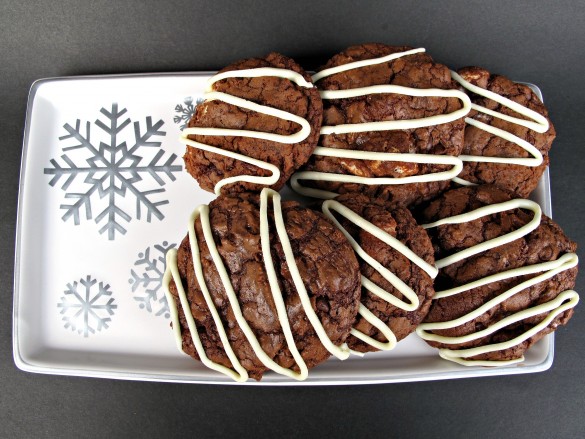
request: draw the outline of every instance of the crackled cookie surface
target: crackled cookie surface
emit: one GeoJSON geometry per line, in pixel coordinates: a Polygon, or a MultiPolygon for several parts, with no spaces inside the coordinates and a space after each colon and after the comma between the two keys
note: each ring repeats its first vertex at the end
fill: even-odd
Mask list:
{"type": "Polygon", "coordinates": [[[270,187],[276,190],[280,189],[294,171],[307,161],[316,145],[322,118],[322,103],[318,92],[311,82],[310,76],[293,60],[277,53],[272,53],[263,58],[256,58],[239,61],[225,68],[210,80],[210,88],[203,98],[207,100],[198,106],[184,133],[187,147],[184,157],[186,168],[204,190],[219,193],[237,193],[247,191],[259,192],[263,187],[270,187]],[[261,138],[264,133],[269,133],[268,138],[261,138]]]}
{"type": "Polygon", "coordinates": [[[512,198],[508,192],[493,186],[476,186],[456,189],[446,192],[428,206],[418,218],[429,233],[435,249],[436,264],[440,269],[435,285],[436,293],[433,303],[424,323],[417,328],[417,333],[431,345],[440,348],[442,357],[462,364],[494,366],[522,361],[524,352],[538,340],[569,320],[580,297],[573,291],[577,270],[576,244],[566,237],[558,225],[542,214],[538,205],[532,201],[512,198]]]}
{"type": "Polygon", "coordinates": [[[319,146],[307,164],[293,179],[293,189],[299,183],[301,193],[322,198],[331,198],[338,194],[353,192],[365,193],[372,198],[383,198],[402,206],[418,204],[445,189],[461,168],[461,162],[456,157],[461,153],[463,146],[464,117],[469,110],[469,99],[451,79],[450,70],[445,66],[435,62],[424,50],[375,44],[366,44],[351,47],[332,58],[313,78],[324,100],[324,115],[319,146]]]}
{"type": "Polygon", "coordinates": [[[371,199],[362,194],[346,194],[323,203],[324,212],[338,221],[338,227],[346,233],[358,255],[362,278],[362,292],[360,309],[347,344],[353,351],[364,352],[393,349],[396,343],[411,333],[427,314],[434,293],[433,280],[437,272],[434,263],[433,247],[425,230],[417,224],[409,210],[405,208],[397,207],[393,208],[388,202],[380,199],[371,199]]]}
{"type": "Polygon", "coordinates": [[[175,326],[182,350],[199,360],[204,352],[208,365],[239,380],[244,380],[248,376],[258,379],[269,369],[297,379],[306,379],[306,370],[322,362],[332,354],[340,358],[347,358],[349,351],[344,345],[358,310],[360,293],[359,266],[351,247],[342,234],[322,215],[291,201],[281,202],[276,192],[265,189],[261,195],[243,194],[232,197],[222,196],[197,210],[192,229],[170,261],[171,266],[176,263],[176,270],[167,279],[172,302],[177,311],[175,326]]]}
{"type": "Polygon", "coordinates": [[[525,199],[534,190],[549,162],[548,154],[556,134],[545,107],[534,91],[525,85],[516,83],[501,75],[495,75],[482,68],[476,67],[466,67],[457,72],[461,79],[461,83],[468,93],[474,106],[466,119],[464,146],[461,158],[464,162],[463,171],[457,177],[457,182],[479,184],[492,184],[503,188],[525,199]],[[506,106],[511,103],[516,105],[513,109],[506,106]]]}

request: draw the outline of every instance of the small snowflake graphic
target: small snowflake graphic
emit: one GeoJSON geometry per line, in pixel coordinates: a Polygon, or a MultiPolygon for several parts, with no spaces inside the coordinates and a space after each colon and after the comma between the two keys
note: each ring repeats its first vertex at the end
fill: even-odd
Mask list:
{"type": "Polygon", "coordinates": [[[94,333],[103,329],[107,329],[112,316],[118,305],[115,304],[115,299],[111,297],[110,285],[99,282],[88,275],[85,279],[81,278],[79,282],[75,281],[67,284],[64,294],[57,305],[61,310],[62,320],[65,322],[64,327],[86,337],[94,333]]]}
{"type": "Polygon", "coordinates": [[[166,135],[161,129],[164,123],[161,119],[154,124],[151,116],[146,117],[145,127],[141,127],[141,122],[133,122],[133,137],[129,133],[130,118],[123,116],[128,112],[125,108],[120,110],[117,103],[113,103],[110,110],[100,109],[102,119],[96,119],[94,123],[98,135],[91,130],[92,124],[87,121],[83,130],[81,120],[77,119],[74,127],[67,123],[63,126],[67,134],[59,137],[59,141],[75,141],[71,145],[63,147],[62,164],[54,159],[50,159],[51,167],[44,169],[44,173],[53,176],[49,183],[53,187],[63,178],[61,189],[65,191],[65,199],[71,200],[70,204],[63,204],[59,207],[64,211],[63,222],[73,218],[74,224],[79,226],[83,213],[88,220],[95,218],[93,210],[101,209],[95,217],[96,224],[101,225],[100,234],[107,232],[108,240],[114,240],[117,234],[126,234],[125,224],[132,220],[132,211],[121,207],[122,200],[127,197],[132,197],[136,200],[135,219],[140,220],[145,210],[146,220],[150,223],[153,215],[160,221],[165,217],[159,206],[168,204],[168,200],[154,200],[155,194],[164,193],[165,175],[170,182],[176,180],[174,173],[181,172],[182,166],[174,163],[177,157],[174,153],[164,159],[165,153],[156,137],[166,135]],[[83,191],[69,191],[70,185],[79,177],[78,182],[83,185],[83,191]],[[155,153],[147,153],[147,148],[159,148],[155,153]],[[149,183],[154,189],[142,186],[149,183]],[[150,155],[150,159],[146,159],[144,155],[150,155]]]}
{"type": "Polygon", "coordinates": [[[173,119],[176,124],[180,124],[180,128],[181,130],[185,129],[189,120],[190,120],[194,113],[196,106],[204,102],[203,98],[197,98],[194,106],[193,103],[193,98],[189,96],[184,99],[183,104],[177,104],[175,107],[175,112],[176,114],[173,119]]]}
{"type": "Polygon", "coordinates": [[[146,309],[150,314],[154,312],[156,316],[164,315],[167,320],[170,316],[170,312],[164,292],[162,290],[162,281],[166,266],[166,255],[169,250],[176,247],[175,243],[169,244],[166,240],[160,245],[155,245],[152,247],[147,247],[145,251],[138,254],[138,258],[133,265],[140,268],[138,273],[133,269],[130,270],[131,277],[128,282],[132,285],[132,292],[141,309],[146,309]]]}

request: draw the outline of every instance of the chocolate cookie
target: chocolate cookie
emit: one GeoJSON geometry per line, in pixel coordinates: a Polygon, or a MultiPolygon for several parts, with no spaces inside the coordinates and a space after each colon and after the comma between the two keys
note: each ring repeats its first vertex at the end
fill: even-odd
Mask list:
{"type": "Polygon", "coordinates": [[[417,224],[409,210],[401,207],[392,208],[386,200],[370,199],[364,194],[344,194],[333,200],[327,200],[322,204],[323,211],[338,227],[346,236],[359,256],[362,281],[361,307],[347,343],[353,351],[364,352],[393,349],[396,343],[411,333],[427,314],[434,293],[433,280],[437,273],[434,263],[433,247],[425,230],[417,224]]]}
{"type": "Polygon", "coordinates": [[[525,85],[516,83],[503,76],[491,74],[487,70],[477,67],[468,67],[459,70],[454,77],[470,95],[474,107],[466,119],[464,149],[461,158],[464,162],[463,172],[454,180],[461,183],[490,184],[496,185],[512,192],[517,196],[525,198],[533,191],[549,162],[548,153],[556,134],[545,107],[534,91],[525,85]]]}
{"type": "Polygon", "coordinates": [[[463,149],[464,116],[470,109],[469,99],[452,80],[448,67],[437,63],[421,49],[389,46],[381,44],[366,44],[351,47],[331,59],[313,78],[321,92],[324,103],[324,113],[320,144],[307,164],[291,180],[292,188],[303,194],[320,198],[332,198],[341,193],[362,192],[373,198],[382,198],[403,206],[413,205],[431,198],[447,187],[451,179],[461,171],[462,163],[457,157],[463,149]]]}
{"type": "Polygon", "coordinates": [[[580,297],[573,291],[577,270],[576,244],[567,238],[557,224],[542,214],[538,204],[524,199],[514,199],[505,191],[493,186],[476,186],[456,189],[446,192],[424,210],[421,217],[435,247],[436,264],[440,271],[435,284],[436,294],[424,323],[417,328],[417,333],[432,346],[438,347],[443,358],[465,365],[497,366],[521,362],[525,351],[538,340],[569,320],[580,297]]]}
{"type": "Polygon", "coordinates": [[[322,119],[322,103],[317,90],[312,83],[309,75],[291,59],[276,53],[272,53],[263,58],[246,59],[230,65],[211,78],[205,102],[199,105],[182,136],[184,142],[188,145],[184,157],[186,169],[198,182],[201,188],[211,192],[231,194],[247,191],[258,191],[268,186],[278,191],[295,170],[307,161],[317,143],[322,119]]]}
{"type": "Polygon", "coordinates": [[[342,234],[321,214],[289,201],[281,203],[277,192],[265,188],[260,195],[247,193],[231,197],[221,196],[206,206],[200,206],[191,218],[189,235],[184,239],[176,253],[169,253],[164,284],[168,286],[167,295],[173,315],[173,325],[180,349],[214,369],[226,374],[239,381],[245,381],[249,375],[258,380],[269,369],[296,379],[306,379],[308,369],[324,361],[332,354],[344,360],[350,353],[345,344],[358,310],[360,293],[359,265],[351,247],[342,234]]]}

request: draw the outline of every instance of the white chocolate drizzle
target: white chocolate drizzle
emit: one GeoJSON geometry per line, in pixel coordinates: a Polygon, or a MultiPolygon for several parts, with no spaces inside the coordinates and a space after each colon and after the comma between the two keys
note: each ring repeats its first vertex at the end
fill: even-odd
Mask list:
{"type": "Polygon", "coordinates": [[[392,185],[450,180],[460,173],[463,167],[462,161],[456,157],[451,156],[376,152],[330,148],[317,146],[312,155],[364,160],[385,161],[396,161],[413,163],[452,165],[451,169],[444,171],[428,174],[403,177],[365,177],[316,171],[302,171],[294,173],[290,181],[291,187],[296,193],[322,199],[334,199],[338,194],[333,192],[304,186],[298,180],[330,181],[334,182],[353,183],[368,185],[392,185]]]}
{"type": "Polygon", "coordinates": [[[251,175],[244,175],[229,177],[218,182],[214,188],[215,194],[219,195],[223,186],[239,181],[265,185],[272,185],[280,179],[280,171],[278,167],[269,163],[238,153],[226,150],[189,139],[188,135],[221,136],[234,136],[260,139],[287,144],[292,144],[302,142],[310,135],[311,129],[309,122],[305,119],[288,112],[260,104],[225,93],[212,91],[212,87],[215,82],[228,78],[251,78],[265,76],[271,76],[287,79],[304,88],[311,88],[315,86],[306,80],[298,73],[290,70],[266,67],[262,68],[229,71],[218,74],[209,79],[204,97],[206,102],[217,100],[236,106],[296,123],[302,128],[295,133],[287,135],[247,130],[220,128],[214,128],[198,127],[186,128],[182,131],[179,141],[192,147],[239,160],[266,170],[270,171],[272,175],[263,177],[251,175]]]}
{"type": "Polygon", "coordinates": [[[524,356],[517,359],[496,361],[466,360],[463,357],[469,357],[495,351],[507,349],[515,346],[525,341],[544,329],[559,315],[565,311],[575,307],[579,301],[579,295],[573,290],[568,290],[561,293],[554,299],[550,301],[522,311],[512,315],[500,322],[504,325],[511,324],[515,322],[547,312],[550,312],[543,320],[526,332],[506,342],[497,343],[473,348],[457,350],[440,349],[440,356],[445,359],[453,361],[466,366],[499,366],[519,363],[524,361],[524,356]]]}
{"type": "MultiPolygon", "coordinates": [[[[362,275],[361,280],[362,286],[377,296],[398,308],[408,311],[415,311],[420,305],[418,295],[398,277],[366,252],[341,224],[333,214],[332,210],[343,216],[357,226],[371,234],[400,253],[424,271],[432,278],[436,277],[438,269],[426,262],[400,241],[342,204],[334,200],[328,200],[322,203],[322,211],[330,219],[349,241],[357,255],[363,259],[406,298],[408,302],[399,299],[387,291],[381,288],[369,279],[362,275]]],[[[386,343],[381,342],[353,328],[350,333],[364,342],[380,350],[390,350],[394,348],[397,342],[395,335],[385,323],[377,317],[361,303],[358,312],[363,318],[382,333],[386,339],[386,343]]]]}
{"type": "Polygon", "coordinates": [[[316,73],[312,77],[313,82],[315,83],[321,79],[328,76],[346,71],[368,66],[392,61],[401,57],[418,53],[425,53],[425,48],[417,48],[402,52],[398,52],[382,57],[357,61],[326,69],[316,73]]]}
{"type": "MultiPolygon", "coordinates": [[[[177,307],[169,288],[170,281],[174,280],[180,300],[180,304],[184,312],[190,334],[197,353],[204,365],[213,370],[223,373],[238,382],[245,382],[248,378],[248,374],[245,368],[241,365],[229,343],[227,335],[218,312],[214,305],[203,276],[201,263],[194,264],[195,272],[200,288],[213,319],[215,325],[227,355],[235,371],[220,364],[214,362],[208,358],[199,337],[198,332],[178,270],[176,249],[171,249],[167,254],[166,260],[167,264],[163,281],[165,292],[171,315],[175,338],[178,349],[182,351],[182,336],[177,307]]],[[[189,228],[189,239],[194,260],[199,261],[199,249],[195,234],[194,223],[200,214],[208,215],[208,206],[199,206],[190,217],[189,228]]]]}
{"type": "MultiPolygon", "coordinates": [[[[523,126],[539,133],[545,133],[549,128],[549,122],[545,117],[535,111],[496,93],[477,86],[467,81],[455,72],[451,71],[452,78],[462,86],[473,93],[492,100],[530,119],[528,120],[507,115],[476,104],[471,104],[472,109],[499,119],[523,126]]],[[[509,132],[474,119],[467,117],[464,122],[517,145],[529,153],[532,157],[526,158],[478,156],[472,155],[459,155],[460,159],[465,162],[476,162],[510,164],[531,167],[536,167],[542,164],[543,160],[542,154],[536,147],[525,140],[509,132]]],[[[454,181],[463,185],[472,185],[472,183],[457,177],[454,181]]]]}
{"type": "Polygon", "coordinates": [[[281,196],[275,191],[266,188],[261,191],[260,202],[260,237],[264,263],[279,322],[290,352],[299,368],[299,373],[280,366],[265,353],[253,331],[244,317],[232,284],[214,240],[209,219],[209,206],[203,205],[196,208],[189,220],[189,239],[197,281],[214,321],[224,349],[235,371],[222,365],[212,362],[206,355],[200,340],[187,297],[182,284],[177,265],[177,255],[175,249],[167,254],[167,266],[163,281],[166,297],[169,304],[174,331],[178,349],[182,350],[181,328],[175,300],[170,291],[169,286],[172,279],[175,283],[179,297],[179,301],[186,318],[190,334],[199,357],[206,366],[222,373],[237,381],[246,381],[248,374],[239,361],[229,343],[228,336],[205,282],[194,223],[200,217],[203,235],[237,323],[260,361],[268,368],[278,373],[297,380],[305,380],[308,375],[308,368],[295,344],[275,269],[272,261],[268,219],[268,201],[272,198],[276,231],[284,252],[287,265],[304,310],[320,341],[329,352],[341,360],[346,359],[350,353],[347,345],[337,346],[332,343],[311,304],[310,299],[300,275],[286,230],[280,202],[281,196]]]}
{"type": "Polygon", "coordinates": [[[423,228],[427,229],[449,224],[459,224],[471,221],[485,216],[518,208],[522,208],[530,210],[534,213],[534,217],[526,224],[520,228],[506,234],[489,240],[463,250],[435,262],[436,266],[440,269],[469,257],[490,249],[509,243],[526,235],[537,228],[540,224],[542,211],[539,205],[534,201],[523,199],[515,199],[506,202],[484,206],[470,212],[450,217],[431,223],[422,225],[423,228]]]}
{"type": "Polygon", "coordinates": [[[451,113],[435,115],[417,119],[408,119],[384,121],[367,122],[354,124],[344,124],[333,126],[323,126],[321,129],[321,134],[336,134],[377,131],[414,129],[448,123],[452,122],[467,115],[471,108],[471,102],[468,96],[464,93],[458,90],[450,89],[439,89],[435,88],[421,89],[388,84],[386,85],[377,85],[360,88],[341,90],[330,90],[320,91],[321,99],[341,99],[374,94],[398,94],[419,97],[451,97],[459,99],[463,103],[463,107],[451,113]]]}
{"type": "MultiPolygon", "coordinates": [[[[476,340],[489,335],[509,325],[544,313],[549,313],[541,322],[514,338],[505,342],[488,344],[472,348],[454,350],[448,349],[439,349],[439,353],[442,358],[467,366],[504,366],[525,361],[523,356],[517,359],[497,361],[493,360],[467,360],[467,358],[483,354],[512,348],[528,339],[547,327],[561,313],[575,306],[579,300],[578,294],[572,290],[564,291],[551,301],[511,314],[483,330],[457,337],[450,337],[434,334],[428,331],[451,329],[468,323],[527,288],[533,286],[577,265],[578,257],[573,253],[567,253],[555,260],[528,266],[520,267],[491,275],[466,284],[436,293],[433,300],[453,296],[494,282],[526,275],[541,273],[509,289],[468,313],[454,320],[442,322],[424,323],[418,326],[416,332],[422,339],[447,344],[460,344],[476,340]]],[[[528,234],[539,226],[542,214],[539,205],[529,200],[517,199],[502,203],[486,206],[467,213],[446,218],[423,226],[426,229],[449,224],[458,224],[477,219],[484,216],[517,208],[529,209],[534,212],[534,218],[521,228],[451,255],[436,262],[437,268],[442,268],[482,252],[511,242],[528,234]]]]}
{"type": "MultiPolygon", "coordinates": [[[[392,185],[451,180],[461,172],[463,165],[461,159],[451,156],[399,153],[372,152],[356,150],[348,150],[318,146],[313,153],[314,155],[361,160],[394,161],[398,162],[453,165],[451,169],[441,172],[403,177],[369,177],[312,171],[303,171],[292,174],[291,187],[300,194],[323,199],[330,199],[339,195],[333,192],[302,186],[298,180],[326,181],[372,185],[392,185]]],[[[471,109],[471,102],[467,94],[458,90],[430,88],[422,89],[387,84],[344,90],[320,90],[321,99],[339,99],[376,94],[391,93],[419,97],[451,97],[459,99],[463,107],[451,113],[415,119],[380,121],[321,127],[321,135],[378,131],[415,129],[452,122],[467,115],[471,109]]],[[[401,57],[424,52],[424,47],[381,57],[346,64],[324,70],[312,76],[314,82],[337,73],[391,61],[401,57]]]]}
{"type": "Polygon", "coordinates": [[[249,78],[254,78],[266,76],[284,78],[296,83],[298,86],[306,88],[312,88],[315,86],[310,82],[306,81],[302,75],[292,70],[269,67],[261,67],[257,68],[244,70],[232,70],[216,74],[208,80],[206,91],[211,91],[214,83],[227,78],[240,78],[244,77],[249,78]]]}

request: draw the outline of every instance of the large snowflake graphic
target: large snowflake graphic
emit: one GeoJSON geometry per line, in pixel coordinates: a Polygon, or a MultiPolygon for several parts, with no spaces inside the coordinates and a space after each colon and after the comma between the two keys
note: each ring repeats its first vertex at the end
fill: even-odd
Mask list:
{"type": "Polygon", "coordinates": [[[94,333],[103,329],[107,329],[111,320],[110,316],[114,315],[114,310],[117,309],[109,284],[105,284],[94,279],[88,275],[85,279],[81,278],[78,282],[68,283],[64,294],[57,305],[61,310],[62,320],[65,322],[64,327],[86,337],[94,333]]]}
{"type": "Polygon", "coordinates": [[[177,104],[175,107],[175,113],[177,113],[174,117],[174,121],[176,124],[180,124],[180,129],[182,130],[186,128],[188,122],[193,115],[196,107],[205,100],[201,98],[196,99],[195,104],[193,104],[193,98],[190,96],[184,99],[183,104],[177,104]]]}
{"type": "Polygon", "coordinates": [[[156,195],[165,192],[165,175],[170,182],[176,179],[174,173],[181,172],[181,165],[175,164],[176,154],[172,154],[165,159],[161,144],[156,138],[167,134],[160,129],[164,123],[161,119],[154,124],[151,116],[146,117],[145,128],[137,121],[133,122],[133,137],[129,132],[131,120],[125,116],[127,109],[119,109],[118,103],[113,103],[110,110],[101,107],[101,115],[94,123],[97,133],[91,131],[92,124],[87,120],[83,131],[81,121],[77,119],[74,127],[67,123],[63,126],[67,133],[58,139],[71,145],[63,147],[62,164],[54,159],[50,159],[51,167],[44,169],[44,173],[53,176],[49,183],[53,187],[63,178],[62,188],[65,192],[65,199],[72,201],[59,207],[64,211],[62,218],[65,222],[72,217],[75,225],[79,225],[83,214],[87,220],[93,219],[96,208],[100,210],[95,217],[96,224],[101,225],[100,234],[107,232],[108,240],[114,240],[117,234],[126,234],[125,224],[131,221],[133,208],[121,208],[122,200],[129,196],[136,200],[134,217],[139,221],[146,211],[146,219],[149,223],[154,215],[159,221],[165,217],[159,206],[168,204],[168,200],[161,199],[155,200],[156,195]],[[76,178],[83,186],[82,191],[68,190],[76,178]]]}
{"type": "Polygon", "coordinates": [[[162,281],[166,266],[166,253],[177,245],[173,243],[169,244],[166,240],[162,244],[151,247],[147,247],[145,251],[138,254],[138,258],[133,265],[137,267],[138,273],[133,269],[130,270],[131,277],[128,282],[132,285],[132,291],[134,295],[134,299],[138,302],[141,309],[146,309],[150,314],[154,312],[156,316],[164,315],[165,319],[170,317],[169,307],[162,286],[162,281]]]}

